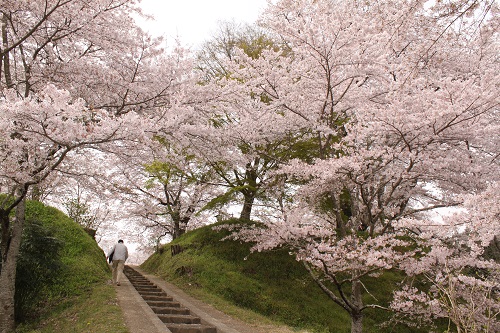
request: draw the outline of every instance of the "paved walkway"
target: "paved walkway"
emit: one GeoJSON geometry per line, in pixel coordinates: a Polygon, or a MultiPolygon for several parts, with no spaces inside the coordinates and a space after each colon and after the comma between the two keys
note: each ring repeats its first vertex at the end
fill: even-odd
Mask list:
{"type": "MultiPolygon", "coordinates": [[[[170,296],[185,307],[190,309],[192,313],[208,323],[216,327],[218,333],[291,333],[292,331],[287,328],[265,327],[255,327],[242,322],[227,315],[207,304],[195,299],[187,294],[177,287],[153,275],[149,275],[136,266],[131,266],[136,270],[165,291],[170,296]]],[[[170,332],[139,294],[124,275],[121,285],[116,287],[118,302],[122,308],[124,315],[126,324],[131,333],[161,333],[170,332]]]]}
{"type": "Polygon", "coordinates": [[[130,332],[131,333],[160,333],[170,332],[165,325],[142,298],[126,277],[125,275],[122,275],[121,286],[115,286],[117,295],[118,302],[122,309],[125,318],[125,322],[130,332]]]}

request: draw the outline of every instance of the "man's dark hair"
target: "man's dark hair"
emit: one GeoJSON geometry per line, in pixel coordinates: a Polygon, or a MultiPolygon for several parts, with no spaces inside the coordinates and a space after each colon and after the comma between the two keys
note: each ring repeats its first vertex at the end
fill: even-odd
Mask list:
{"type": "Polygon", "coordinates": [[[123,240],[120,239],[118,242],[119,243],[123,243],[123,240]]]}

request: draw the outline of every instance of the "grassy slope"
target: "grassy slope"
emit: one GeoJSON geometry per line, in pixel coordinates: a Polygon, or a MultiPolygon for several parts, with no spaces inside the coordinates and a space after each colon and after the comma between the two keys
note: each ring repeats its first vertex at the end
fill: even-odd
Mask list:
{"type": "MultiPolygon", "coordinates": [[[[234,241],[220,241],[227,233],[226,231],[216,232],[209,226],[188,233],[166,246],[163,252],[152,255],[141,267],[150,273],[155,274],[177,285],[191,294],[213,304],[225,312],[251,322],[261,320],[257,315],[262,315],[276,322],[286,324],[293,327],[309,329],[315,332],[350,332],[350,320],[348,315],[328,298],[324,294],[311,279],[305,269],[284,250],[262,253],[249,254],[249,245],[234,241]],[[172,257],[169,245],[180,244],[185,251],[172,257]],[[241,307],[250,311],[240,311],[241,307]]],[[[419,332],[406,327],[382,328],[378,326],[386,317],[385,313],[375,310],[366,314],[364,323],[366,332],[419,332]]],[[[374,297],[382,301],[389,299],[391,287],[399,278],[393,275],[386,275],[383,279],[379,278],[366,282],[378,287],[372,288],[374,297]]]]}
{"type": "Polygon", "coordinates": [[[34,218],[54,231],[54,237],[62,241],[64,245],[60,252],[61,268],[57,273],[57,283],[44,286],[44,301],[38,305],[42,307],[38,320],[20,325],[15,332],[57,332],[61,333],[86,332],[103,333],[108,332],[116,333],[127,332],[123,319],[122,313],[116,301],[116,295],[113,286],[106,283],[110,278],[110,271],[102,251],[94,240],[78,225],[57,209],[45,206],[37,202],[29,202],[27,206],[27,219],[34,218]]]}

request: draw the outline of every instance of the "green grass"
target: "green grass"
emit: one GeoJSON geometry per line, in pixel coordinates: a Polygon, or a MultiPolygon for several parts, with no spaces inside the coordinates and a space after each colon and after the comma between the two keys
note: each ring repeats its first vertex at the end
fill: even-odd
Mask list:
{"type": "MultiPolygon", "coordinates": [[[[26,211],[27,231],[30,223],[37,225],[38,234],[43,229],[45,238],[25,237],[32,243],[31,247],[36,248],[44,245],[43,242],[56,242],[60,245],[55,253],[44,253],[56,259],[55,269],[46,270],[50,276],[46,276],[42,283],[31,296],[30,303],[22,308],[32,316],[23,316],[23,320],[16,329],[16,333],[54,332],[63,333],[83,332],[102,333],[110,332],[117,333],[128,332],[124,324],[124,319],[120,308],[117,303],[115,290],[113,286],[107,283],[111,276],[110,269],[106,262],[104,253],[93,239],[77,224],[60,211],[52,207],[46,206],[38,202],[28,202],[26,211]]],[[[31,255],[28,247],[20,260],[26,267],[18,266],[18,274],[20,270],[26,275],[32,274],[35,265],[44,264],[31,255]]],[[[36,275],[30,278],[35,279],[36,275]]]]}
{"type": "Polygon", "coordinates": [[[52,306],[45,315],[35,322],[22,324],[17,327],[16,333],[54,333],[52,332],[64,333],[127,333],[128,329],[126,328],[121,310],[117,302],[114,287],[111,285],[100,284],[91,289],[88,294],[83,294],[76,297],[70,297],[63,299],[59,305],[52,306]]]}
{"type": "MultiPolygon", "coordinates": [[[[188,233],[164,247],[163,252],[152,255],[141,267],[150,273],[155,274],[176,285],[193,295],[211,303],[222,311],[250,322],[258,322],[262,316],[278,324],[284,324],[297,329],[305,329],[315,332],[350,332],[350,316],[326,296],[313,281],[303,266],[283,249],[264,253],[249,253],[250,245],[234,241],[221,241],[228,231],[216,232],[209,226],[188,233]],[[185,251],[172,257],[170,251],[170,245],[181,245],[185,251]]],[[[401,277],[394,273],[389,273],[380,278],[365,281],[366,285],[381,303],[388,302],[393,287],[401,277]]],[[[371,310],[365,314],[364,326],[366,332],[415,332],[425,332],[405,327],[380,327],[380,324],[388,319],[388,314],[381,310],[371,310]]]]}

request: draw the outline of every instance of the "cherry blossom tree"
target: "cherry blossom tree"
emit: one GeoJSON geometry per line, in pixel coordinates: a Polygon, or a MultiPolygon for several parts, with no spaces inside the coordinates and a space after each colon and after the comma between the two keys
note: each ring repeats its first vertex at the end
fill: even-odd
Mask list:
{"type": "Polygon", "coordinates": [[[418,324],[440,318],[448,319],[451,327],[455,327],[458,332],[497,332],[500,328],[499,314],[500,310],[498,282],[500,278],[500,265],[496,262],[484,258],[484,250],[500,231],[499,183],[495,183],[485,191],[477,195],[467,195],[463,200],[466,211],[446,216],[438,231],[432,224],[425,226],[427,237],[425,243],[430,251],[424,251],[404,264],[403,267],[409,278],[403,285],[402,290],[397,290],[391,306],[397,313],[397,318],[408,321],[412,324],[418,324]],[[433,237],[436,233],[440,233],[441,238],[433,237]]]}
{"type": "MultiPolygon", "coordinates": [[[[265,228],[244,228],[235,236],[256,242],[254,250],[264,250],[284,245],[293,250],[328,296],[351,315],[353,332],[361,332],[364,311],[381,306],[376,302],[365,304],[363,294],[371,295],[364,282],[367,276],[381,274],[386,270],[401,268],[425,248],[429,221],[424,214],[445,207],[464,207],[463,194],[481,193],[498,181],[498,141],[495,133],[499,131],[498,101],[498,5],[488,1],[415,2],[397,1],[362,2],[354,1],[279,1],[264,13],[262,23],[289,43],[290,53],[267,50],[256,60],[242,53],[235,58],[231,84],[238,84],[244,92],[235,97],[239,102],[251,94],[268,97],[264,104],[253,99],[253,120],[246,123],[260,137],[271,137],[280,131],[308,133],[318,152],[312,161],[296,160],[276,172],[299,181],[292,203],[276,218],[265,221],[265,228]]],[[[434,228],[431,234],[445,244],[446,238],[434,228]]],[[[491,218],[480,222],[498,225],[498,219],[491,218]]]]}
{"type": "Polygon", "coordinates": [[[16,260],[19,248],[24,219],[24,200],[31,186],[41,183],[52,173],[65,168],[66,163],[70,163],[72,152],[81,147],[119,140],[136,139],[139,134],[132,128],[140,128],[138,118],[132,114],[120,118],[110,117],[106,111],[86,108],[84,100],[76,100],[66,91],[57,89],[50,85],[41,92],[28,98],[18,98],[13,90],[0,103],[0,113],[5,117],[0,126],[0,132],[2,133],[1,150],[2,161],[0,171],[0,179],[2,188],[8,195],[2,198],[0,213],[2,224],[2,236],[1,243],[2,265],[0,280],[3,287],[0,293],[1,315],[1,332],[10,332],[13,328],[13,302],[16,260]],[[12,211],[16,211],[15,219],[10,216],[12,211]]]}
{"type": "Polygon", "coordinates": [[[252,59],[258,58],[264,49],[287,49],[286,45],[257,26],[239,26],[234,23],[225,22],[220,25],[219,32],[206,42],[198,54],[197,65],[204,79],[204,84],[209,84],[213,91],[212,96],[199,111],[200,117],[206,121],[198,124],[197,132],[189,132],[191,151],[202,159],[210,166],[218,178],[212,185],[227,189],[208,204],[207,208],[227,207],[228,205],[241,206],[240,219],[249,221],[252,216],[254,206],[265,207],[271,203],[270,196],[272,185],[277,179],[269,174],[283,161],[290,159],[290,141],[294,141],[295,134],[287,133],[274,138],[259,136],[255,126],[258,115],[254,110],[260,104],[257,100],[266,96],[257,96],[251,91],[241,91],[237,79],[233,77],[233,61],[240,51],[252,59]]]}
{"type": "Polygon", "coordinates": [[[2,198],[1,210],[2,228],[1,251],[2,259],[0,305],[0,332],[11,332],[14,326],[13,301],[16,260],[23,225],[24,201],[29,192],[39,186],[43,189],[49,180],[55,180],[54,174],[68,172],[85,146],[89,149],[111,149],[103,145],[120,140],[139,140],[142,135],[141,130],[148,121],[137,116],[169,102],[168,91],[174,80],[182,74],[172,72],[168,59],[163,57],[159,40],[151,39],[136,26],[131,14],[141,15],[136,1],[64,0],[6,1],[0,7],[1,21],[0,73],[1,155],[0,187],[7,196],[2,198]],[[10,215],[16,210],[16,218],[10,215]]]}
{"type": "Polygon", "coordinates": [[[2,46],[0,50],[1,71],[0,80],[2,87],[15,89],[20,96],[28,97],[30,93],[42,90],[48,82],[69,91],[75,96],[86,99],[87,107],[95,109],[105,109],[118,115],[133,111],[144,112],[168,101],[167,91],[174,80],[170,60],[162,56],[162,50],[159,46],[160,40],[153,40],[141,31],[135,24],[131,14],[141,15],[135,1],[97,1],[66,0],[64,1],[4,1],[1,8],[2,26],[2,46]]]}
{"type": "Polygon", "coordinates": [[[105,108],[118,114],[163,103],[157,98],[165,94],[170,82],[157,80],[163,73],[156,69],[156,77],[150,67],[162,64],[158,57],[162,50],[159,46],[160,40],[150,38],[136,26],[131,14],[141,15],[135,0],[91,1],[74,0],[26,1],[13,1],[7,0],[2,2],[2,47],[0,51],[0,58],[2,62],[2,82],[5,87],[16,89],[21,96],[27,96],[31,93],[43,89],[47,81],[69,90],[75,95],[84,98],[92,108],[105,108]]]}
{"type": "MultiPolygon", "coordinates": [[[[114,164],[115,171],[109,177],[114,185],[111,191],[121,197],[123,202],[122,209],[126,209],[129,216],[141,217],[141,225],[150,230],[161,241],[162,237],[169,236],[174,239],[184,234],[186,230],[193,229],[192,225],[197,225],[198,215],[200,211],[213,196],[213,190],[217,189],[210,184],[211,174],[211,169],[207,167],[203,168],[203,164],[194,156],[177,150],[174,145],[156,137],[148,143],[147,148],[134,150],[133,156],[127,156],[120,154],[114,164]]],[[[201,215],[202,220],[207,216],[201,215]]]]}

